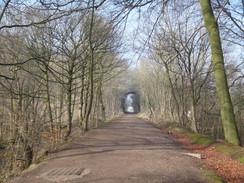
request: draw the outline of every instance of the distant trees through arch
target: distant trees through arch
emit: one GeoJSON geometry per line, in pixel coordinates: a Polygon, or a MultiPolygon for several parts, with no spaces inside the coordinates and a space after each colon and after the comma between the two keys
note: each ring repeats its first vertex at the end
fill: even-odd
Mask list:
{"type": "Polygon", "coordinates": [[[136,114],[140,112],[140,97],[138,93],[134,91],[130,91],[132,92],[127,92],[124,96],[121,101],[121,107],[123,111],[123,113],[128,114],[136,114]]]}

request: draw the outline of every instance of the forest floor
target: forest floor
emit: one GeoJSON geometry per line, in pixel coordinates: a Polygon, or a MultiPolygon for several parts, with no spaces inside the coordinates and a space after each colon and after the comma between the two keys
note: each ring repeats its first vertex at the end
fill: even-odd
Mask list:
{"type": "Polygon", "coordinates": [[[93,130],[78,138],[73,141],[68,148],[54,154],[46,161],[38,165],[34,165],[22,173],[17,177],[10,181],[10,183],[88,183],[142,183],[174,183],[178,182],[183,183],[205,183],[210,182],[203,175],[203,162],[199,159],[186,155],[187,151],[182,148],[180,144],[169,134],[154,126],[146,121],[136,117],[135,115],[125,115],[111,121],[109,124],[101,128],[93,130]]]}
{"type": "Polygon", "coordinates": [[[162,126],[156,125],[161,129],[170,133],[177,141],[181,143],[184,148],[188,151],[192,153],[196,153],[201,154],[201,158],[203,162],[205,167],[211,170],[219,176],[229,183],[244,183],[244,164],[243,160],[244,154],[244,147],[235,146],[230,144],[226,142],[215,142],[209,138],[212,137],[201,135],[196,135],[198,139],[197,139],[199,143],[194,142],[194,134],[190,134],[181,129],[168,128],[160,127],[162,126]]]}

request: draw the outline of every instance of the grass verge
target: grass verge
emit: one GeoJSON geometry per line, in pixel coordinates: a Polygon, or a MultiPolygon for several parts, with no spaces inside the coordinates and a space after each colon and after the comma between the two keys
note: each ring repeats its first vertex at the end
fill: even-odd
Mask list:
{"type": "Polygon", "coordinates": [[[207,145],[208,146],[213,145],[217,151],[222,153],[234,160],[235,160],[241,163],[244,163],[244,147],[237,146],[224,141],[221,142],[217,141],[216,140],[214,137],[206,135],[199,134],[195,134],[190,131],[187,129],[175,125],[166,126],[172,131],[176,131],[180,133],[186,134],[193,142],[194,143],[198,144],[207,145]]]}
{"type": "Polygon", "coordinates": [[[204,178],[211,183],[226,183],[226,181],[224,180],[219,176],[213,172],[205,168],[205,169],[202,170],[204,178]]]}

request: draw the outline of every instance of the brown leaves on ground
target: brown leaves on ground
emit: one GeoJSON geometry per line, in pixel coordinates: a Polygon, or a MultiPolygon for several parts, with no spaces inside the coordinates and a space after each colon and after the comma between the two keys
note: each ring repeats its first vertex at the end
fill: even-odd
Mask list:
{"type": "Polygon", "coordinates": [[[215,150],[215,146],[213,145],[209,146],[197,144],[194,144],[191,139],[186,136],[188,135],[177,133],[179,132],[173,131],[172,134],[175,139],[180,142],[181,142],[184,147],[185,148],[189,151],[195,153],[199,153],[202,155],[202,159],[204,162],[205,166],[209,169],[210,169],[218,175],[223,178],[230,183],[244,183],[244,164],[240,163],[221,153],[215,150]]]}

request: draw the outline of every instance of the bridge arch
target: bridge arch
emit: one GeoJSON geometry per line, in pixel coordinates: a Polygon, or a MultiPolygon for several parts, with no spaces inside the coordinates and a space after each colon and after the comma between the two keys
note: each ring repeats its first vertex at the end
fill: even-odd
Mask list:
{"type": "Polygon", "coordinates": [[[140,102],[140,96],[138,92],[136,91],[130,91],[126,93],[125,93],[121,101],[121,106],[123,113],[128,114],[136,114],[140,112],[141,111],[140,102]]]}

